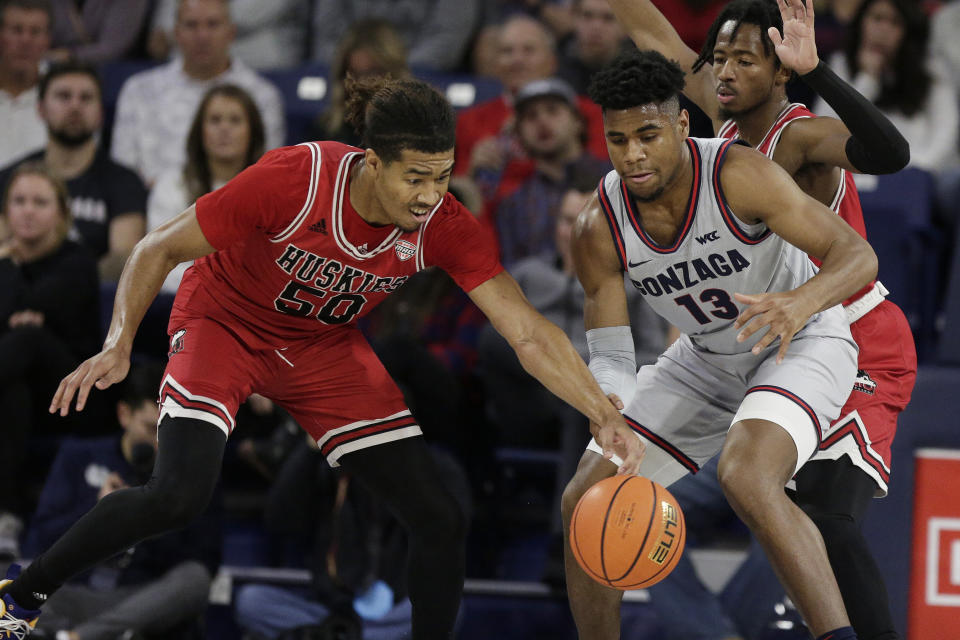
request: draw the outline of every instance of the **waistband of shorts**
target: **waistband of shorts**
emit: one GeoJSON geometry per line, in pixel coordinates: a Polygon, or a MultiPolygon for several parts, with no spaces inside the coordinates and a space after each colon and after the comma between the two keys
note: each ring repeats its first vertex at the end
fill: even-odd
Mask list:
{"type": "Polygon", "coordinates": [[[870,291],[869,291],[853,302],[845,306],[844,309],[847,315],[848,323],[852,324],[864,316],[881,303],[889,293],[889,292],[880,281],[876,281],[870,291]]]}

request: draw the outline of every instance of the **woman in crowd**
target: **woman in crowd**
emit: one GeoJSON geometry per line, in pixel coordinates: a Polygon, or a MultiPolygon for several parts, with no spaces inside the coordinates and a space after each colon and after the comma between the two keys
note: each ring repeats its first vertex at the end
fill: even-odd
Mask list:
{"type": "Polygon", "coordinates": [[[15,557],[19,555],[18,545],[25,505],[21,503],[26,440],[38,415],[42,416],[61,378],[83,360],[96,352],[100,341],[97,262],[87,249],[67,238],[71,221],[65,184],[42,165],[30,163],[19,166],[11,176],[0,210],[0,218],[8,233],[0,245],[0,414],[3,418],[0,428],[3,443],[0,449],[0,519],[0,556],[15,557]]]}
{"type": "MultiPolygon", "coordinates": [[[[186,145],[186,162],[184,168],[161,174],[149,195],[147,206],[148,230],[152,230],[182,212],[199,197],[222,186],[247,167],[255,163],[264,152],[265,136],[262,119],[254,101],[246,91],[230,84],[212,87],[201,101],[190,128],[186,145]]],[[[163,284],[163,293],[175,294],[188,263],[177,265],[163,284]]]]}
{"type": "MultiPolygon", "coordinates": [[[[911,165],[934,172],[958,166],[958,108],[955,88],[937,66],[931,65],[928,53],[929,21],[917,3],[910,0],[864,0],[851,21],[844,50],[836,52],[829,60],[832,68],[878,106],[910,143],[911,165]]],[[[813,108],[819,115],[836,115],[821,99],[813,108]]]]}

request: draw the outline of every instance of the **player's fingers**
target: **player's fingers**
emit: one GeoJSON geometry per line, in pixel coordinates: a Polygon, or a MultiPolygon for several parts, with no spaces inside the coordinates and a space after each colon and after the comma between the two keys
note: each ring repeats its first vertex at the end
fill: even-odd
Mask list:
{"type": "Polygon", "coordinates": [[[625,443],[626,450],[625,454],[622,458],[622,462],[617,471],[618,475],[638,475],[645,452],[645,447],[642,442],[631,434],[627,439],[625,443]]]}
{"type": "Polygon", "coordinates": [[[743,342],[758,331],[763,328],[770,325],[770,321],[764,315],[758,315],[744,326],[737,335],[737,342],[743,342]]]}
{"type": "Polygon", "coordinates": [[[785,334],[781,334],[780,339],[781,343],[778,352],[776,360],[776,364],[781,364],[786,356],[790,344],[791,344],[794,333],[789,335],[785,334]]]}
{"type": "Polygon", "coordinates": [[[624,406],[623,402],[618,395],[614,393],[610,393],[607,397],[614,407],[619,410],[623,410],[624,406]]]}
{"type": "Polygon", "coordinates": [[[806,24],[812,26],[814,22],[814,17],[815,17],[813,0],[803,0],[804,6],[804,20],[806,24]]]}
{"type": "MultiPolygon", "coordinates": [[[[77,411],[82,411],[85,406],[91,388],[109,372],[109,369],[105,370],[103,368],[94,366],[89,369],[80,382],[78,389],[76,403],[75,407],[77,411]]],[[[103,388],[109,387],[109,383],[103,388]]]]}
{"type": "Polygon", "coordinates": [[[55,413],[60,410],[61,415],[66,415],[65,410],[68,410],[69,404],[73,393],[71,385],[71,381],[76,372],[73,372],[62,379],[53,397],[49,410],[50,413],[55,413]]]}
{"type": "Polygon", "coordinates": [[[771,329],[766,331],[758,341],[752,348],[751,351],[754,355],[758,355],[771,344],[779,335],[771,329]]]}
{"type": "Polygon", "coordinates": [[[600,446],[605,458],[610,459],[614,454],[611,429],[605,427],[601,427],[596,437],[597,441],[600,446]]]}
{"type": "Polygon", "coordinates": [[[789,7],[787,0],[777,0],[778,8],[781,13],[782,19],[788,17],[785,15],[789,7]]]}
{"type": "Polygon", "coordinates": [[[733,326],[738,329],[749,326],[756,317],[762,315],[765,311],[763,306],[754,304],[744,309],[737,318],[733,326]]]}
{"type": "Polygon", "coordinates": [[[773,44],[775,49],[782,44],[782,39],[779,30],[775,27],[770,27],[768,30],[768,35],[773,44]]]}

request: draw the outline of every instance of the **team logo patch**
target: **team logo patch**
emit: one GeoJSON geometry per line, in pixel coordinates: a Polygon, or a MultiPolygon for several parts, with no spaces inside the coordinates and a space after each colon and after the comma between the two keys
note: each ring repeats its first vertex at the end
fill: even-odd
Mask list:
{"type": "Polygon", "coordinates": [[[857,377],[854,384],[853,390],[868,394],[869,395],[874,395],[877,385],[864,370],[858,370],[857,377]]]}
{"type": "Polygon", "coordinates": [[[187,329],[180,329],[171,337],[170,344],[170,351],[168,354],[169,357],[181,351],[184,346],[184,337],[187,329]]]}
{"type": "Polygon", "coordinates": [[[395,245],[395,249],[397,256],[401,261],[405,261],[411,258],[416,254],[417,246],[405,240],[398,240],[395,245]]]}

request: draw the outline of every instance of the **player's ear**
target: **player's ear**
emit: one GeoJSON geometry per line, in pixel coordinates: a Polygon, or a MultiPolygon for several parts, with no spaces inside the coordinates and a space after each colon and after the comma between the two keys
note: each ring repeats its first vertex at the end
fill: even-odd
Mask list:
{"type": "Polygon", "coordinates": [[[364,162],[368,168],[372,170],[373,174],[376,175],[380,172],[383,166],[383,162],[372,148],[367,148],[364,153],[364,162]]]}
{"type": "Polygon", "coordinates": [[[681,109],[676,122],[678,136],[682,139],[686,139],[689,135],[690,124],[689,121],[689,112],[685,109],[681,109]]]}

